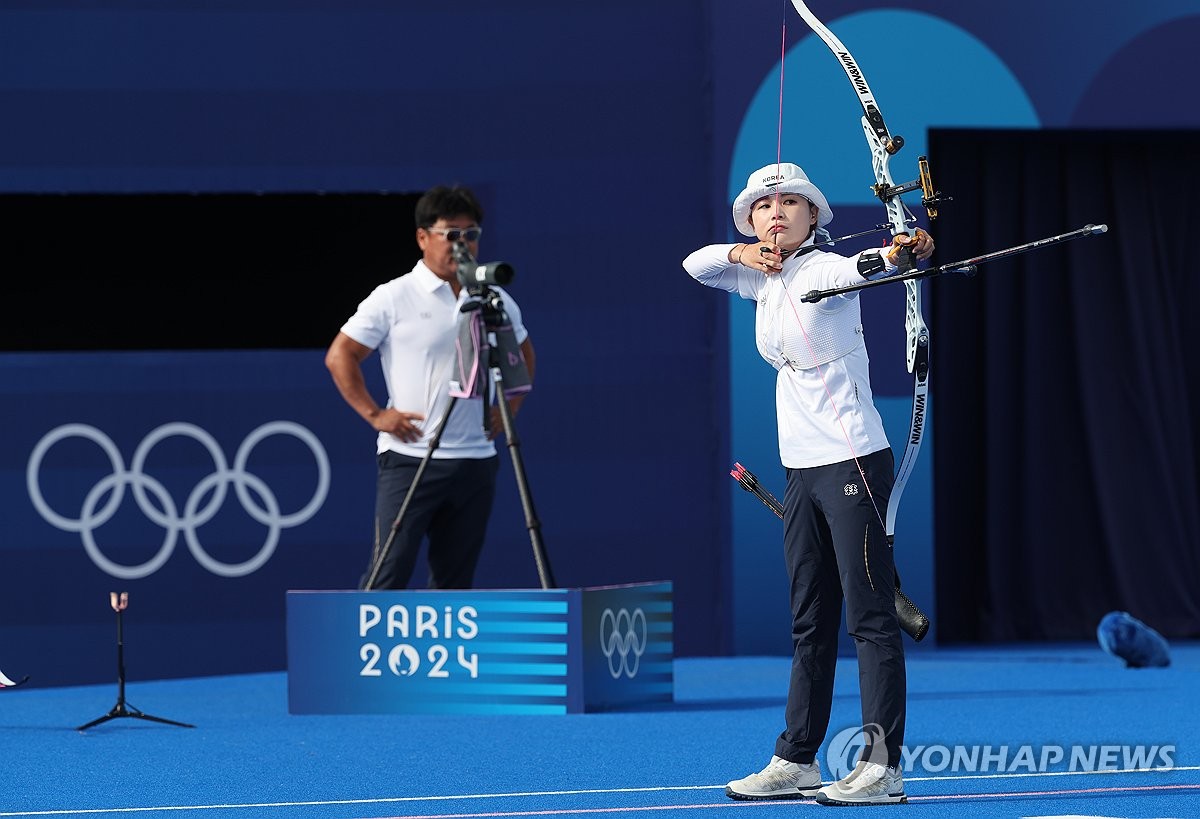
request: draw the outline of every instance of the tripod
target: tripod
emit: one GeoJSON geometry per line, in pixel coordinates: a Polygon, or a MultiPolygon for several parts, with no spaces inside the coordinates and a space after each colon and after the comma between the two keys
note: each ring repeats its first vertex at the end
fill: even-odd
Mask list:
{"type": "MultiPolygon", "coordinates": [[[[505,317],[497,295],[485,285],[477,295],[483,296],[477,301],[464,304],[462,312],[481,311],[483,328],[486,336],[472,341],[477,356],[481,347],[487,351],[487,370],[499,408],[507,444],[512,461],[541,586],[545,589],[555,588],[556,584],[545,550],[520,451],[520,445],[507,397],[504,376],[504,353],[497,329],[504,325],[505,317]]],[[[449,404],[432,437],[427,451],[419,464],[386,540],[373,555],[371,568],[362,589],[372,590],[387,557],[425,470],[440,442],[442,434],[459,397],[473,392],[472,386],[464,385],[462,393],[457,394],[452,390],[449,404]]],[[[485,382],[482,391],[485,428],[488,421],[488,393],[485,382]]],[[[527,372],[524,379],[518,377],[516,382],[528,384],[527,372]]],[[[462,338],[472,338],[472,332],[466,332],[462,338]]]]}
{"type": "Polygon", "coordinates": [[[122,613],[128,605],[128,592],[111,592],[109,602],[116,613],[117,621],[117,655],[118,677],[118,696],[116,704],[108,713],[77,728],[80,732],[114,718],[125,717],[135,718],[183,727],[193,728],[193,725],[149,715],[127,704],[125,696],[125,672],[123,656],[123,644],[122,613]]]}

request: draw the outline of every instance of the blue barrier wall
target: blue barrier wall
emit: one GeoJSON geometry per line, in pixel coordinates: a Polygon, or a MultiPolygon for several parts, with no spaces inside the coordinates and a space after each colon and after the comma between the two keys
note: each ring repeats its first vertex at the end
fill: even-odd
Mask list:
{"type": "MultiPolygon", "coordinates": [[[[172,678],[285,667],[285,594],[292,589],[354,589],[369,557],[374,473],[374,434],[345,407],[328,380],[321,351],[194,352],[7,354],[0,357],[0,394],[6,407],[6,432],[0,450],[0,495],[6,499],[2,559],[9,603],[0,630],[7,674],[31,673],[45,684],[105,680],[112,676],[115,636],[109,592],[130,592],[123,627],[130,675],[172,678]]],[[[604,468],[601,458],[575,464],[572,451],[554,452],[533,409],[520,417],[522,458],[551,565],[561,587],[578,588],[645,575],[671,575],[676,556],[705,548],[679,539],[705,522],[700,515],[676,527],[674,509],[646,512],[651,477],[621,476],[674,457],[661,447],[682,446],[683,441],[649,441],[644,454],[604,468]]],[[[539,588],[539,580],[511,459],[505,452],[488,546],[478,571],[480,588],[539,588]]],[[[711,595],[691,589],[693,642],[705,646],[704,628],[716,618],[711,595]]],[[[575,417],[593,421],[585,407],[575,417]]]]}
{"type": "MultiPolygon", "coordinates": [[[[731,237],[727,204],[750,170],[784,153],[806,167],[826,190],[845,232],[879,221],[853,95],[838,65],[784,2],[681,0],[576,4],[461,2],[446,10],[366,0],[134,4],[102,0],[92,3],[6,3],[0,11],[0,193],[415,191],[458,180],[478,189],[489,212],[483,253],[515,263],[520,275],[513,288],[538,346],[538,384],[519,420],[523,452],[548,549],[561,586],[672,580],[678,654],[787,653],[786,595],[775,519],[728,478],[737,458],[778,489],[768,368],[756,359],[743,325],[748,307],[688,281],[678,263],[693,247],[731,237]],[[777,96],[782,22],[789,54],[781,147],[777,96]]],[[[352,586],[366,549],[372,475],[370,431],[338,400],[315,351],[0,354],[4,414],[0,554],[10,602],[0,624],[0,669],[56,683],[110,679],[113,619],[106,593],[121,586],[132,593],[127,623],[130,675],[150,677],[282,668],[284,590],[352,586]],[[147,578],[115,578],[92,560],[79,532],[54,527],[35,509],[25,474],[38,442],[65,423],[102,430],[128,465],[140,443],[165,424],[186,423],[207,431],[229,460],[253,431],[278,420],[303,426],[321,442],[330,462],[329,495],[309,520],[282,530],[271,558],[242,578],[216,575],[197,560],[181,527],[171,555],[147,578]]],[[[896,12],[865,1],[813,5],[858,56],[910,158],[919,155],[926,127],[1197,127],[1200,113],[1179,103],[1174,79],[1195,75],[1200,18],[1189,1],[1160,0],[1104,10],[1085,3],[979,5],[927,0],[896,12]]],[[[863,300],[877,389],[891,430],[906,424],[908,385],[896,295],[863,300]]],[[[927,451],[909,487],[898,533],[901,571],[912,596],[932,610],[932,479],[927,451]]],[[[507,471],[481,576],[493,587],[537,585],[536,575],[512,471],[507,471]]],[[[79,436],[49,449],[48,460],[75,448],[92,460],[50,468],[43,491],[77,518],[110,462],[79,436]]],[[[98,540],[124,566],[152,559],[166,531],[128,497],[98,540]]],[[[315,480],[311,451],[293,441],[262,479],[286,509],[300,509],[315,480]]],[[[228,497],[221,511],[238,517],[226,532],[201,533],[219,563],[239,565],[263,548],[264,527],[228,497]]],[[[179,508],[212,471],[210,453],[180,438],[168,491],[179,508]]],[[[22,302],[18,288],[3,300],[1,320],[45,312],[37,333],[54,334],[54,305],[22,302]]],[[[57,276],[69,300],[72,280],[96,271],[20,270],[7,277],[57,276]]],[[[146,309],[169,309],[172,285],[169,268],[146,309]]],[[[264,440],[259,458],[288,438],[264,440]]]]}

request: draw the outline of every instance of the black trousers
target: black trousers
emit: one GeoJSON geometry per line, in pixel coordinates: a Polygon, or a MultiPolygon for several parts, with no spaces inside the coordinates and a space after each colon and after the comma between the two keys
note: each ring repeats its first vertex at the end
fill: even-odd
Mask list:
{"type": "Polygon", "coordinates": [[[794,762],[812,763],[829,727],[843,598],[846,609],[847,629],[857,648],[863,727],[867,743],[862,758],[881,762],[882,750],[875,750],[872,739],[882,736],[889,766],[900,763],[905,727],[906,677],[903,646],[894,604],[894,561],[882,522],[894,480],[892,451],[887,449],[829,466],[787,470],[785,501],[785,562],[789,573],[794,651],[785,717],[786,726],[776,743],[776,755],[794,762]],[[867,493],[860,465],[871,490],[867,493]]]}
{"type": "MultiPolygon", "coordinates": [[[[378,589],[405,589],[411,579],[423,541],[428,543],[429,589],[463,589],[472,587],[475,569],[483,547],[494,498],[499,462],[498,455],[483,459],[429,459],[412,499],[388,548],[374,585],[378,589]]],[[[423,459],[388,451],[378,455],[374,557],[388,540],[404,499],[423,459]]],[[[360,588],[365,585],[370,573],[370,566],[360,582],[360,588]]]]}

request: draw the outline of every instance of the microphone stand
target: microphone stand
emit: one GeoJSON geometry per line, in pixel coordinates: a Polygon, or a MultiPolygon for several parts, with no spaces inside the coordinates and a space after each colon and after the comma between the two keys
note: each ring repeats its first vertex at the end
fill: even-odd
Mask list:
{"type": "Polygon", "coordinates": [[[76,728],[81,732],[112,719],[124,717],[140,719],[182,727],[194,728],[194,725],[149,715],[132,706],[128,705],[125,698],[125,672],[123,650],[122,614],[128,604],[128,592],[111,592],[110,597],[110,604],[116,613],[117,621],[117,657],[118,679],[118,696],[116,704],[108,713],[76,728]]]}

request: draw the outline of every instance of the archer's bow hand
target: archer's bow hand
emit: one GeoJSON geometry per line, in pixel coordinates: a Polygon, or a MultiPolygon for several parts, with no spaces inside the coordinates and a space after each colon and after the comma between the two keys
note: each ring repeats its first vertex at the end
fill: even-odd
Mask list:
{"type": "Polygon", "coordinates": [[[913,235],[901,234],[894,237],[892,246],[885,254],[889,263],[903,270],[908,266],[903,263],[906,256],[921,261],[927,260],[932,254],[935,248],[933,238],[926,232],[918,227],[913,235]]]}

